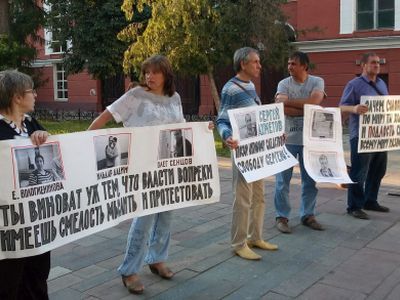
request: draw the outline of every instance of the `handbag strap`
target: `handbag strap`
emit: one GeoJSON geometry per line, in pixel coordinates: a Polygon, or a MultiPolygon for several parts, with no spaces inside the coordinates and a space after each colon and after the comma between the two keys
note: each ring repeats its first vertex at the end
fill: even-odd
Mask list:
{"type": "Polygon", "coordinates": [[[377,87],[375,82],[371,81],[367,81],[364,77],[361,77],[364,81],[368,83],[378,94],[379,95],[384,95],[377,87]]]}
{"type": "MultiPolygon", "coordinates": [[[[232,80],[232,82],[242,89],[242,90],[252,98],[253,98],[253,95],[240,84],[234,80],[232,80]]],[[[257,105],[261,105],[260,100],[256,97],[254,97],[254,101],[255,101],[257,105]]]]}

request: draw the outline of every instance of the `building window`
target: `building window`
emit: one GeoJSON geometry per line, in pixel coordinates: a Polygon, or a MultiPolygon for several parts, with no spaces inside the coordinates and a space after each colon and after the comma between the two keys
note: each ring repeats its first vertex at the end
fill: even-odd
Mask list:
{"type": "Polygon", "coordinates": [[[54,30],[53,32],[49,30],[45,29],[45,53],[46,55],[53,54],[60,54],[64,53],[67,47],[67,42],[61,42],[56,39],[53,39],[54,35],[54,30]]]}
{"type": "Polygon", "coordinates": [[[394,28],[395,19],[395,15],[394,0],[357,0],[357,30],[363,30],[385,28],[394,28]]]}
{"type": "Polygon", "coordinates": [[[67,101],[68,99],[68,84],[65,71],[63,64],[59,63],[61,64],[55,64],[54,69],[54,96],[56,101],[67,101]]]}
{"type": "MultiPolygon", "coordinates": [[[[65,52],[69,49],[71,48],[71,41],[60,41],[58,37],[60,35],[59,33],[59,29],[55,28],[46,28],[44,29],[45,47],[45,53],[46,55],[55,54],[61,54],[65,52]]],[[[51,11],[51,5],[45,2],[43,4],[43,8],[46,13],[50,13],[51,11]]]]}

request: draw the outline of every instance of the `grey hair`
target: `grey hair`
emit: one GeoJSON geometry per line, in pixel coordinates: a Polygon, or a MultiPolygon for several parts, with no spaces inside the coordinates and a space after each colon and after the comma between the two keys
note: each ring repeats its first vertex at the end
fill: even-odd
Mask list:
{"type": "Polygon", "coordinates": [[[27,89],[33,88],[33,81],[30,76],[15,70],[6,70],[0,72],[0,109],[10,109],[13,97],[17,95],[21,95],[22,96],[27,89]]]}
{"type": "Polygon", "coordinates": [[[241,62],[242,62],[246,63],[249,59],[250,52],[251,53],[255,53],[259,56],[259,52],[255,49],[250,47],[242,47],[244,48],[237,49],[234,54],[233,61],[233,62],[234,71],[237,73],[241,71],[241,62]]]}

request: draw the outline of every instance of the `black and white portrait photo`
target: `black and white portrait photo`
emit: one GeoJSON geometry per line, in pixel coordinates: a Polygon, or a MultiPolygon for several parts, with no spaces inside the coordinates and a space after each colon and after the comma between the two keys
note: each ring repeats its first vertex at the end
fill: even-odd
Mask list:
{"type": "Polygon", "coordinates": [[[240,114],[236,114],[235,117],[239,130],[239,135],[240,139],[245,139],[257,136],[257,132],[256,113],[254,112],[248,112],[250,113],[240,114]]]}
{"type": "Polygon", "coordinates": [[[324,154],[321,154],[318,159],[320,166],[320,176],[327,177],[335,177],[333,171],[332,173],[332,169],[330,167],[330,163],[328,159],[328,156],[324,154]]]}
{"type": "Polygon", "coordinates": [[[334,117],[333,113],[330,113],[318,111],[314,111],[313,115],[311,136],[314,138],[327,139],[333,139],[334,137],[334,117]]]}
{"type": "Polygon", "coordinates": [[[117,134],[115,135],[103,135],[94,137],[94,143],[96,155],[97,169],[98,171],[101,170],[115,167],[128,164],[128,152],[130,141],[130,134],[117,134]]]}
{"type": "Polygon", "coordinates": [[[164,159],[178,157],[184,157],[193,155],[193,151],[192,142],[193,138],[192,129],[182,129],[164,130],[160,131],[158,153],[159,159],[164,159]]]}
{"type": "Polygon", "coordinates": [[[48,143],[50,144],[45,144],[38,147],[34,146],[30,147],[16,148],[13,149],[15,160],[17,165],[16,170],[17,180],[20,188],[38,185],[63,180],[65,179],[63,164],[58,143],[48,143]]]}

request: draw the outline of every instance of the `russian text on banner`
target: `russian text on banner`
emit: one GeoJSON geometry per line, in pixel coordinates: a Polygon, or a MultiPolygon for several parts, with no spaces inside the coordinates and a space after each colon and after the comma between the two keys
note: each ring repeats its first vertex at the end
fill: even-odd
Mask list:
{"type": "Polygon", "coordinates": [[[362,96],[360,102],[362,104],[366,104],[368,107],[368,112],[359,116],[359,133],[358,152],[361,153],[391,151],[400,149],[400,95],[395,96],[362,96]]]}
{"type": "Polygon", "coordinates": [[[199,123],[184,123],[150,127],[109,129],[51,136],[46,143],[37,148],[32,145],[29,139],[0,141],[0,176],[2,180],[0,194],[0,259],[29,256],[45,252],[60,246],[116,225],[123,221],[134,217],[192,206],[219,202],[220,192],[218,168],[212,132],[208,128],[208,121],[199,123]]]}
{"type": "Polygon", "coordinates": [[[286,148],[285,144],[284,132],[285,128],[284,123],[283,103],[272,104],[234,109],[228,111],[230,121],[232,126],[233,134],[233,138],[239,140],[239,147],[233,151],[234,162],[247,182],[252,182],[273,175],[289,168],[299,163],[286,148]]]}

